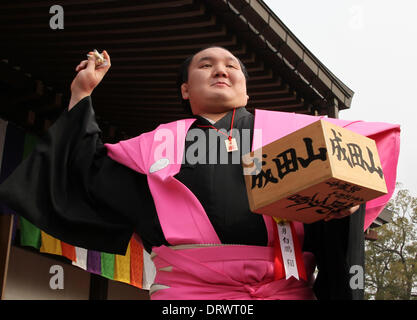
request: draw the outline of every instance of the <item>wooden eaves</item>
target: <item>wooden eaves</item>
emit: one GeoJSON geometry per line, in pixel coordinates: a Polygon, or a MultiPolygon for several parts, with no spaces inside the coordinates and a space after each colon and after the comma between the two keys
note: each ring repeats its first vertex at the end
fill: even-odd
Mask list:
{"type": "Polygon", "coordinates": [[[248,93],[251,99],[247,110],[252,111],[257,108],[337,117],[338,111],[351,107],[353,92],[323,65],[295,36],[273,12],[261,0],[145,0],[141,1],[77,0],[63,4],[65,15],[65,26],[63,30],[52,30],[47,26],[51,15],[48,10],[55,2],[42,0],[25,1],[0,3],[0,16],[1,24],[0,40],[4,47],[0,53],[0,94],[5,105],[0,112],[0,116],[25,126],[28,118],[35,118],[31,126],[37,129],[42,129],[52,123],[69,101],[69,86],[75,74],[74,68],[85,56],[86,52],[95,48],[101,50],[106,49],[112,56],[112,69],[93,94],[94,107],[105,136],[115,140],[132,136],[153,129],[160,123],[187,117],[177,95],[176,78],[178,67],[184,59],[201,48],[212,45],[224,46],[241,59],[249,71],[248,93]]]}

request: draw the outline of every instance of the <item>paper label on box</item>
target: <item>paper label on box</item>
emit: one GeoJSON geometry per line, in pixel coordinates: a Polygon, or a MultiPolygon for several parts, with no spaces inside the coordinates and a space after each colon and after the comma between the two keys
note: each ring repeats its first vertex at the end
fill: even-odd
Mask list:
{"type": "Polygon", "coordinates": [[[296,261],[294,245],[292,235],[290,224],[289,222],[279,222],[277,224],[278,234],[282,255],[285,270],[286,278],[287,280],[292,276],[298,280],[299,278],[298,270],[296,261]]]}

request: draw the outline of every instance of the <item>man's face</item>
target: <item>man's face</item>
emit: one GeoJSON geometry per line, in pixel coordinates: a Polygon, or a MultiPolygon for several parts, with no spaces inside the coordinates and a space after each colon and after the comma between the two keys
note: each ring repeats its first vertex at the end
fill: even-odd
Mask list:
{"type": "Polygon", "coordinates": [[[181,88],[183,99],[189,99],[193,114],[218,113],[225,112],[234,108],[246,106],[248,98],[246,90],[246,80],[239,63],[235,56],[225,49],[213,47],[201,51],[194,56],[189,66],[187,83],[182,84],[181,88]]]}

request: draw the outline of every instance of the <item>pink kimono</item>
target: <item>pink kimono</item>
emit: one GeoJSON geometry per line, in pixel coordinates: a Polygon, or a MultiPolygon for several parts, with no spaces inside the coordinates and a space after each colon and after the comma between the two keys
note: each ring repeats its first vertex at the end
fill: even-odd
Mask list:
{"type": "MultiPolygon", "coordinates": [[[[268,232],[268,247],[230,244],[222,244],[200,202],[190,190],[174,177],[180,171],[184,150],[184,143],[187,132],[195,119],[186,119],[161,125],[155,130],[116,144],[106,144],[110,158],[142,174],[146,174],[164,236],[171,246],[154,247],[152,255],[157,271],[154,286],[151,290],[151,299],[315,299],[312,288],[315,265],[313,253],[303,252],[303,258],[308,281],[294,279],[296,278],[274,280],[274,249],[273,244],[276,236],[274,232],[274,222],[271,217],[263,216],[268,232]]],[[[389,194],[385,196],[368,203],[365,225],[366,229],[382,210],[394,191],[396,170],[399,148],[399,126],[380,123],[350,122],[341,120],[329,119],[329,121],[375,139],[381,159],[389,194]]],[[[254,149],[266,144],[319,119],[319,117],[307,116],[287,113],[256,110],[254,130],[262,128],[262,142],[254,136],[254,149]]],[[[304,233],[303,224],[294,223],[299,241],[302,247],[304,233]]]]}

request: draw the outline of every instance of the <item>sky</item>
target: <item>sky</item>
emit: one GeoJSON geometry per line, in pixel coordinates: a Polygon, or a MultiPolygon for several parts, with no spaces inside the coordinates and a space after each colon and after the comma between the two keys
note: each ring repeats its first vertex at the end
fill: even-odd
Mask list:
{"type": "Polygon", "coordinates": [[[417,18],[417,0],[402,0],[397,2],[385,0],[276,0],[263,0],[303,44],[346,85],[355,92],[350,109],[339,112],[339,118],[349,120],[361,120],[373,122],[387,122],[401,125],[401,143],[397,177],[397,182],[401,182],[404,188],[409,189],[412,196],[417,197],[417,100],[414,95],[417,91],[417,18]]]}

